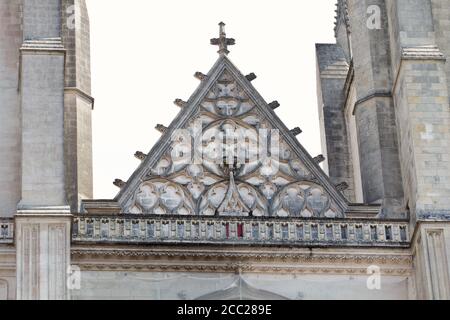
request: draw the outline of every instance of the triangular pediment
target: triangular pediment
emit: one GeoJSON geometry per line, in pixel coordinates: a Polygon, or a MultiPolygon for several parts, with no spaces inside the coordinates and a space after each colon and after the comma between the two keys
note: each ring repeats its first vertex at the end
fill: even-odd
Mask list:
{"type": "Polygon", "coordinates": [[[347,202],[321,169],[247,79],[226,56],[222,55],[169,127],[116,197],[123,213],[146,214],[215,215],[323,217],[344,217],[347,206],[347,202]]]}

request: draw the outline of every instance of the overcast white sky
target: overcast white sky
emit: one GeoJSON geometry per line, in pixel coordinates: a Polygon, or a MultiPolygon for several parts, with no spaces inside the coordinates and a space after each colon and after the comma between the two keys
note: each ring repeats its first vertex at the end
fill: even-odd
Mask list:
{"type": "Polygon", "coordinates": [[[200,82],[192,76],[197,71],[207,73],[218,57],[217,48],[209,45],[209,39],[218,36],[218,22],[225,21],[227,36],[236,39],[237,44],[231,48],[230,58],[244,74],[254,72],[259,78],[252,83],[267,101],[279,100],[281,106],[276,112],[289,128],[300,127],[305,131],[298,139],[313,156],[321,153],[316,93],[315,43],[334,43],[333,31],[335,0],[316,0],[312,1],[296,0],[166,0],[162,1],[142,0],[87,0],[91,24],[92,83],[93,95],[96,100],[93,117],[94,179],[94,197],[98,199],[109,199],[115,196],[119,190],[111,184],[116,177],[126,181],[140,163],[133,156],[137,150],[147,153],[162,135],[153,128],[159,123],[168,126],[180,110],[172,103],[177,97],[187,101],[200,82]]]}

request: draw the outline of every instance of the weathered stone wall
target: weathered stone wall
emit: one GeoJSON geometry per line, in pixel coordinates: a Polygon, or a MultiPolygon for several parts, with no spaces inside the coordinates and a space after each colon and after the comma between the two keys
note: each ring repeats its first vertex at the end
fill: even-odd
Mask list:
{"type": "Polygon", "coordinates": [[[24,54],[22,58],[22,74],[21,78],[22,102],[22,193],[21,206],[58,206],[66,204],[64,170],[64,161],[63,146],[64,142],[63,113],[64,69],[64,55],[24,54]]]}
{"type": "Polygon", "coordinates": [[[64,46],[67,51],[66,55],[64,116],[65,136],[65,152],[66,186],[67,198],[73,212],[78,212],[80,199],[88,199],[93,197],[92,156],[92,121],[91,116],[93,104],[93,100],[90,96],[91,92],[90,47],[89,19],[86,5],[84,0],[64,0],[62,4],[63,10],[62,14],[63,18],[62,25],[64,46]]]}
{"type": "Polygon", "coordinates": [[[90,25],[88,13],[85,0],[62,0],[62,23],[63,39],[64,45],[67,51],[66,58],[66,71],[65,86],[71,88],[77,88],[89,95],[91,94],[91,76],[90,53],[90,25]]]}
{"type": "Polygon", "coordinates": [[[383,216],[390,217],[404,217],[403,194],[399,161],[395,119],[395,111],[391,96],[392,81],[390,63],[390,47],[388,33],[388,19],[382,19],[380,28],[370,29],[367,25],[368,14],[367,10],[370,5],[375,5],[380,8],[382,17],[386,16],[386,8],[383,0],[374,1],[348,0],[350,25],[352,33],[352,46],[354,69],[354,83],[357,99],[354,110],[358,134],[359,152],[361,175],[365,203],[383,203],[383,216]]]}
{"type": "Polygon", "coordinates": [[[24,33],[24,40],[31,40],[47,38],[61,38],[61,14],[60,16],[61,5],[60,0],[24,0],[24,6],[23,25],[24,33]]]}
{"type": "Polygon", "coordinates": [[[347,126],[347,132],[349,144],[351,158],[353,171],[353,175],[355,188],[355,199],[356,203],[364,203],[364,195],[363,193],[361,176],[360,159],[356,118],[354,114],[354,107],[357,100],[356,95],[356,89],[353,84],[348,91],[346,105],[344,110],[345,112],[345,122],[347,126]]]}
{"type": "Polygon", "coordinates": [[[447,67],[438,49],[436,40],[430,0],[401,0],[392,2],[388,1],[391,25],[390,32],[392,39],[398,39],[397,47],[403,48],[397,57],[400,61],[394,61],[393,65],[398,66],[395,76],[394,91],[394,98],[397,115],[397,128],[400,144],[400,154],[406,199],[412,214],[412,220],[447,214],[450,210],[450,203],[448,199],[450,195],[450,167],[448,146],[450,137],[448,82],[446,75],[447,67]]]}
{"type": "Polygon", "coordinates": [[[450,147],[450,113],[448,100],[447,81],[445,74],[445,66],[443,61],[404,61],[395,93],[396,107],[398,111],[399,134],[401,138],[401,157],[405,180],[404,186],[407,193],[411,211],[417,218],[424,218],[435,215],[446,214],[450,211],[450,147]]]}
{"type": "Polygon", "coordinates": [[[14,215],[16,210],[17,204],[20,200],[21,182],[20,170],[21,148],[21,133],[19,86],[19,49],[22,43],[21,13],[21,0],[10,0],[6,1],[0,1],[0,183],[3,187],[0,190],[0,217],[9,217],[14,215]]]}
{"type": "Polygon", "coordinates": [[[318,72],[317,76],[318,86],[319,115],[321,120],[322,144],[323,153],[326,158],[326,164],[325,168],[331,179],[334,184],[338,184],[345,181],[350,187],[344,193],[350,201],[355,201],[353,171],[347,136],[347,128],[344,115],[343,106],[345,97],[343,92],[348,70],[348,64],[343,50],[338,45],[321,44],[316,45],[317,54],[318,72]]]}
{"type": "Polygon", "coordinates": [[[448,88],[449,93],[450,91],[450,0],[432,0],[431,2],[432,6],[433,22],[435,32],[436,42],[438,46],[442,53],[444,53],[447,59],[447,62],[445,66],[447,78],[448,88]]]}
{"type": "Polygon", "coordinates": [[[14,247],[7,245],[0,245],[0,301],[5,300],[15,300],[16,296],[16,269],[15,265],[16,257],[16,252],[14,247]]]}
{"type": "Polygon", "coordinates": [[[336,43],[343,49],[347,61],[350,62],[351,56],[350,58],[349,38],[347,27],[345,23],[346,22],[341,21],[339,25],[338,25],[335,33],[336,37],[336,43]]]}
{"type": "Polygon", "coordinates": [[[293,300],[338,299],[349,300],[372,299],[381,299],[385,300],[396,299],[408,299],[408,282],[407,277],[399,276],[383,276],[383,280],[381,290],[368,290],[367,285],[367,276],[361,275],[321,275],[243,273],[241,279],[246,283],[241,285],[245,289],[239,290],[239,275],[228,273],[142,272],[81,271],[81,290],[72,290],[72,300],[95,300],[99,299],[112,300],[122,299],[127,300],[194,300],[198,298],[206,299],[210,296],[214,298],[226,295],[226,290],[236,286],[236,295],[233,299],[239,299],[239,291],[243,293],[242,300],[257,297],[270,299],[270,295],[279,296],[293,300]],[[251,286],[252,290],[247,290],[247,286],[251,286]]]}

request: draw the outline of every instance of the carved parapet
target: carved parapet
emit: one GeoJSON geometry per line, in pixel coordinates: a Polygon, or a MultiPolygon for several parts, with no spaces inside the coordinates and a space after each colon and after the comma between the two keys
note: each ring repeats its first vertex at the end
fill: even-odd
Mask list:
{"type": "Polygon", "coordinates": [[[12,244],[14,241],[14,220],[12,219],[0,219],[0,244],[12,244]]]}
{"type": "Polygon", "coordinates": [[[370,220],[362,219],[341,219],[337,220],[327,219],[274,218],[230,217],[196,217],[145,215],[104,215],[80,214],[74,217],[73,234],[73,241],[81,243],[109,243],[138,244],[163,243],[218,244],[269,245],[341,247],[365,246],[370,247],[409,247],[409,240],[408,222],[370,220]]]}

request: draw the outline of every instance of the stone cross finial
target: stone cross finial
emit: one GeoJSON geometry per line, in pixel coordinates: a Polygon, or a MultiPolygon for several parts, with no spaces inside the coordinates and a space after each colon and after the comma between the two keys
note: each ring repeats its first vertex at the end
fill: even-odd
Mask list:
{"type": "Polygon", "coordinates": [[[228,46],[235,45],[235,39],[229,38],[226,37],[225,27],[225,23],[221,22],[219,23],[220,29],[220,33],[219,38],[217,38],[211,39],[211,45],[218,45],[219,49],[218,53],[221,55],[225,55],[229,54],[228,46]]]}

